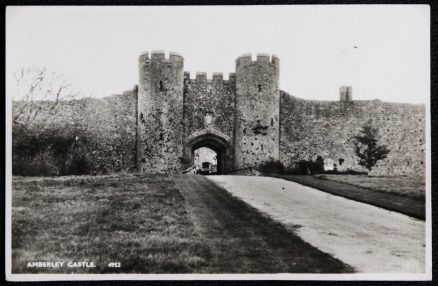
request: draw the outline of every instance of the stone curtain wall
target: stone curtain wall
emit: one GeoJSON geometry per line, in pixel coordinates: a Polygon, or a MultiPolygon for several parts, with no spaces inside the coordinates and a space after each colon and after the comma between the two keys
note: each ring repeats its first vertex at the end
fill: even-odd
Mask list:
{"type": "MultiPolygon", "coordinates": [[[[54,104],[50,102],[39,102],[38,105],[42,106],[42,110],[27,128],[31,129],[33,134],[37,134],[45,129],[65,130],[65,132],[75,132],[78,143],[85,142],[89,146],[83,146],[83,150],[87,150],[85,155],[93,165],[93,171],[97,173],[132,171],[136,166],[136,124],[137,92],[136,88],[121,95],[114,95],[100,99],[88,98],[77,100],[61,101],[51,113],[48,108],[54,104]]],[[[13,102],[13,114],[19,109],[23,102],[13,102]]]]}
{"type": "MultiPolygon", "coordinates": [[[[367,101],[338,102],[334,101],[310,101],[296,98],[282,92],[281,96],[280,125],[281,138],[279,159],[287,166],[302,159],[315,159],[319,155],[326,159],[332,159],[340,172],[348,169],[364,171],[357,163],[350,138],[357,134],[367,120],[372,119],[373,125],[379,128],[380,142],[387,145],[391,151],[386,159],[378,163],[370,175],[388,176],[401,175],[425,175],[425,107],[421,105],[367,101]]],[[[43,109],[28,128],[38,131],[42,128],[62,128],[82,131],[76,134],[80,141],[84,137],[92,138],[90,146],[86,146],[87,155],[93,163],[96,173],[130,171],[136,168],[137,89],[100,99],[89,98],[69,101],[61,101],[51,114],[48,111],[50,104],[43,105],[43,109]]],[[[205,112],[212,111],[213,119],[209,128],[232,138],[234,111],[234,86],[231,81],[207,80],[192,80],[188,82],[186,76],[185,91],[186,105],[185,121],[192,135],[206,130],[205,112]]],[[[13,102],[13,114],[23,103],[13,102]]],[[[157,131],[150,131],[151,136],[157,136],[157,131]]]]}
{"type": "Polygon", "coordinates": [[[235,135],[236,165],[237,169],[256,166],[270,158],[279,159],[279,105],[280,100],[279,79],[279,59],[275,56],[269,57],[269,55],[259,54],[256,60],[252,61],[251,55],[246,55],[239,57],[236,61],[236,131],[235,135]]]}
{"type": "Polygon", "coordinates": [[[333,160],[340,172],[349,169],[363,171],[362,167],[358,165],[356,156],[354,154],[351,138],[359,133],[363,124],[371,118],[373,126],[379,127],[380,142],[387,145],[391,151],[386,159],[380,162],[375,166],[370,174],[379,176],[408,175],[424,175],[425,169],[425,106],[421,105],[382,102],[377,100],[373,101],[357,101],[345,102],[323,101],[311,101],[299,99],[282,92],[281,99],[281,130],[280,159],[286,166],[303,159],[307,160],[314,159],[319,155],[326,159],[329,158],[333,160]]]}

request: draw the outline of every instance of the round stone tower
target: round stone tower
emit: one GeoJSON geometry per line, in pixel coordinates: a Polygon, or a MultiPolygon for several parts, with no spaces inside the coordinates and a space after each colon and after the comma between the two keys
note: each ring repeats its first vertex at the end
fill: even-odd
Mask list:
{"type": "Polygon", "coordinates": [[[280,134],[279,127],[280,94],[279,85],[279,60],[275,55],[270,56],[266,54],[258,54],[254,62],[250,54],[240,56],[236,61],[236,127],[235,131],[236,169],[254,166],[258,166],[261,162],[269,160],[270,158],[279,159],[279,139],[280,134]]]}
{"type": "Polygon", "coordinates": [[[140,171],[154,173],[175,173],[181,171],[182,142],[183,130],[181,124],[183,117],[183,57],[171,51],[167,59],[163,51],[152,51],[150,55],[146,52],[139,56],[139,71],[137,128],[137,163],[140,171]]]}

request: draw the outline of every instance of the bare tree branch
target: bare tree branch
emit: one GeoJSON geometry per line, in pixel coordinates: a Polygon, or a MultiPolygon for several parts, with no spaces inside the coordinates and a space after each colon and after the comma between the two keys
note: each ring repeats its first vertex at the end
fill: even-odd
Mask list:
{"type": "MultiPolygon", "coordinates": [[[[53,72],[50,72],[45,68],[26,67],[28,68],[22,68],[18,71],[14,73],[15,85],[16,91],[13,96],[13,99],[16,103],[13,113],[13,122],[17,124],[27,125],[38,117],[38,115],[42,114],[43,109],[47,108],[48,112],[47,115],[54,114],[55,109],[59,106],[59,102],[63,100],[73,99],[79,97],[79,92],[75,91],[67,79],[60,75],[53,72]]],[[[41,118],[44,122],[47,118],[41,118]]]]}

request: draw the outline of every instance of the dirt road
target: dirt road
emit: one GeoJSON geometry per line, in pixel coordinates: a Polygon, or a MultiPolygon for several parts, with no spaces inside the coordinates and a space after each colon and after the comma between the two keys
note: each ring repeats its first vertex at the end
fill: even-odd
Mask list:
{"type": "Polygon", "coordinates": [[[351,272],[352,268],[311,246],[292,233],[287,231],[284,226],[261,214],[256,210],[230,194],[203,176],[191,175],[182,175],[175,178],[176,185],[186,200],[188,212],[191,217],[196,229],[204,243],[208,244],[210,251],[209,263],[215,266],[215,273],[328,273],[342,273],[351,272]]]}
{"type": "Polygon", "coordinates": [[[275,178],[263,177],[229,176],[209,176],[210,179],[253,207],[268,215],[296,232],[298,236],[315,247],[354,267],[358,272],[375,273],[408,273],[425,271],[425,223],[411,217],[333,195],[308,187],[296,183],[275,178]]]}

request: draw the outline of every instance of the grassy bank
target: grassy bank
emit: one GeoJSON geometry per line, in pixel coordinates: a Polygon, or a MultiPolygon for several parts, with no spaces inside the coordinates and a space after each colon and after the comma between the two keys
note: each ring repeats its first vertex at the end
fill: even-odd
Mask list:
{"type": "Polygon", "coordinates": [[[316,175],[312,176],[306,175],[271,175],[273,176],[302,184],[329,193],[372,205],[411,216],[420,219],[425,220],[424,184],[422,189],[420,183],[413,179],[405,178],[399,178],[399,184],[397,185],[397,178],[387,178],[371,177],[360,175],[316,175]],[[405,187],[402,186],[403,180],[411,182],[405,187]],[[414,189],[408,189],[415,184],[414,189]]]}
{"type": "Polygon", "coordinates": [[[366,175],[332,175],[328,174],[326,175],[317,175],[316,177],[320,179],[328,180],[347,184],[371,190],[373,191],[403,196],[416,200],[423,201],[425,200],[425,179],[421,177],[417,178],[405,177],[370,177],[366,175]]]}

